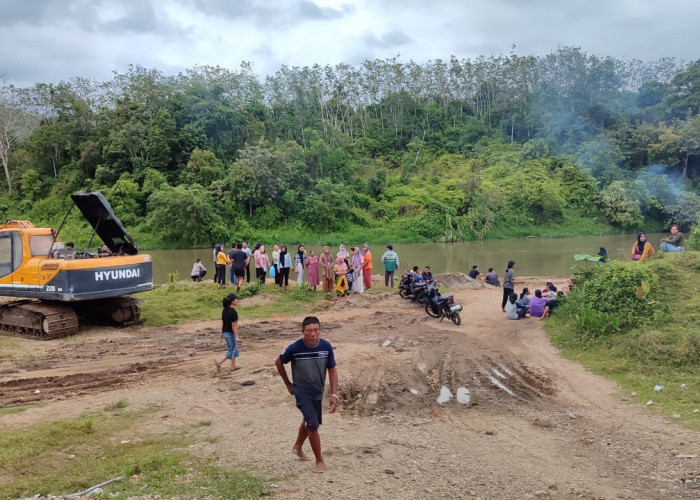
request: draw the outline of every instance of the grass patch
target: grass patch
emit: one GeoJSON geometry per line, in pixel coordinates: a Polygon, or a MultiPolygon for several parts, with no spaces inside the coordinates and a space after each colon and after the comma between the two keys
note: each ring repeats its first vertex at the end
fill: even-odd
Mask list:
{"type": "Polygon", "coordinates": [[[18,407],[0,408],[0,416],[14,414],[20,413],[27,410],[27,407],[19,406],[18,407]]]}
{"type": "Polygon", "coordinates": [[[185,448],[195,440],[191,435],[144,436],[124,442],[122,436],[139,434],[127,431],[149,415],[148,411],[110,413],[34,425],[26,428],[0,432],[0,498],[26,497],[39,493],[46,495],[74,493],[114,477],[125,475],[126,479],[104,487],[105,493],[115,498],[124,498],[149,496],[167,498],[256,498],[270,493],[265,481],[244,471],[226,469],[218,464],[216,457],[202,458],[188,453],[185,448]]]}
{"type": "MultiPolygon", "coordinates": [[[[222,300],[226,295],[235,291],[235,287],[229,287],[224,290],[218,289],[216,285],[211,283],[178,283],[163,286],[140,295],[143,300],[141,307],[142,315],[145,319],[144,323],[148,326],[170,325],[185,322],[217,319],[221,317],[222,300]]],[[[286,291],[271,283],[261,286],[256,283],[243,286],[238,293],[241,298],[238,310],[245,313],[245,317],[256,318],[273,315],[293,315],[317,312],[324,309],[323,302],[329,298],[328,294],[318,291],[307,285],[300,287],[291,284],[286,291]],[[273,303],[253,305],[246,304],[246,298],[260,293],[274,296],[273,303]]]]}
{"type": "Polygon", "coordinates": [[[573,292],[557,313],[547,324],[547,329],[554,344],[560,347],[563,355],[582,364],[595,373],[611,378],[623,387],[622,395],[642,404],[653,401],[648,410],[670,415],[680,415],[679,422],[694,429],[700,429],[700,405],[700,373],[697,368],[700,358],[700,252],[686,252],[677,254],[663,254],[642,263],[631,262],[620,266],[619,272],[609,273],[612,268],[596,270],[582,280],[581,292],[573,292]],[[631,276],[631,272],[644,272],[655,284],[646,292],[625,278],[631,276]],[[639,303],[636,307],[627,303],[630,297],[639,303]],[[636,316],[630,317],[630,310],[636,310],[636,316]],[[659,392],[653,388],[658,385],[664,387],[659,392]],[[606,303],[595,304],[596,298],[606,303]]]}

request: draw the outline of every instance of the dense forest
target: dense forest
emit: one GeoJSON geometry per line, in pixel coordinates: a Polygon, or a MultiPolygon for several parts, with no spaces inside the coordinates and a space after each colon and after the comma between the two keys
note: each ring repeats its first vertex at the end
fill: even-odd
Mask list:
{"type": "MultiPolygon", "coordinates": [[[[648,62],[590,55],[575,47],[563,47],[543,57],[506,55],[466,59],[432,60],[423,64],[392,59],[366,61],[360,65],[281,67],[275,74],[260,78],[248,62],[234,70],[200,65],[173,77],[144,67],[132,67],[103,83],[80,78],[22,88],[0,83],[0,160],[5,174],[0,190],[0,218],[24,219],[56,228],[70,205],[70,192],[101,190],[142,246],[183,247],[244,238],[293,243],[304,241],[447,241],[527,235],[547,236],[655,230],[675,221],[686,231],[698,222],[700,207],[697,178],[700,170],[700,60],[689,63],[671,58],[648,62]]],[[[68,219],[67,229],[79,241],[90,236],[75,216],[68,219]]]]}

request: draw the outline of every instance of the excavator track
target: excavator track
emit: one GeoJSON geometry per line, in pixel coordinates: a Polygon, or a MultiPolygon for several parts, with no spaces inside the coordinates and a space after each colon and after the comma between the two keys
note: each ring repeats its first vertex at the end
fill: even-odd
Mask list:
{"type": "Polygon", "coordinates": [[[83,317],[96,322],[103,322],[107,321],[120,326],[127,326],[141,323],[139,306],[140,300],[132,297],[121,296],[112,298],[94,300],[76,303],[72,304],[79,316],[83,317]]]}
{"type": "Polygon", "coordinates": [[[50,340],[76,334],[79,328],[78,317],[76,313],[71,307],[43,302],[27,300],[14,302],[0,305],[0,332],[11,335],[40,340],[50,340]]]}

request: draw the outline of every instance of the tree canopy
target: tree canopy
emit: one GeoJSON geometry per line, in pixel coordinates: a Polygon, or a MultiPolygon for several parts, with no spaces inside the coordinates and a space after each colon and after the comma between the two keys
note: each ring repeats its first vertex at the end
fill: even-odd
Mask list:
{"type": "Polygon", "coordinates": [[[69,205],[68,193],[79,190],[102,190],[125,222],[152,245],[206,245],[216,240],[267,234],[301,240],[304,235],[347,231],[371,235],[391,234],[391,240],[454,240],[526,234],[629,230],[677,222],[686,230],[698,219],[697,169],[700,158],[700,61],[688,63],[671,58],[648,62],[590,55],[575,47],[563,47],[543,56],[502,55],[472,59],[437,59],[421,64],[396,58],[330,66],[280,67],[277,72],[262,79],[248,62],[235,69],[199,65],[173,77],[138,65],[104,83],[77,78],[67,82],[37,84],[30,88],[0,87],[0,153],[6,180],[0,191],[0,215],[56,225],[54,217],[69,205]]]}

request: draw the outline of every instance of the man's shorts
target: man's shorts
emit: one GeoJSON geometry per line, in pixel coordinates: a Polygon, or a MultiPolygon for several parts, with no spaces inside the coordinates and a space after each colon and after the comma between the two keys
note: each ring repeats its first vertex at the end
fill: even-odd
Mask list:
{"type": "Polygon", "coordinates": [[[245,273],[245,269],[243,268],[237,269],[239,268],[234,268],[234,272],[235,276],[239,277],[243,277],[245,273]]]}
{"type": "Polygon", "coordinates": [[[297,408],[299,408],[302,413],[304,420],[306,429],[310,431],[318,430],[319,427],[322,423],[322,400],[317,400],[301,396],[295,396],[297,408]]]}

